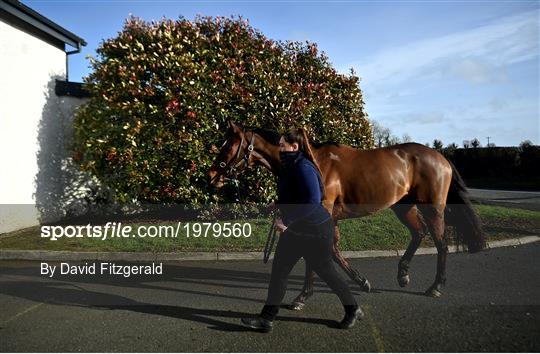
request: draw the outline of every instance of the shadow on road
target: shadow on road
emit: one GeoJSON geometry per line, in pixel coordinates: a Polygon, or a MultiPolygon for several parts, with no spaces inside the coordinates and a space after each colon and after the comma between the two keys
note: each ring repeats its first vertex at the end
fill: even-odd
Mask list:
{"type": "MultiPolygon", "coordinates": [[[[242,302],[254,302],[262,304],[264,299],[256,299],[245,296],[237,296],[208,291],[189,290],[182,287],[171,287],[158,285],[162,282],[173,282],[245,289],[266,289],[268,274],[260,272],[256,272],[168,265],[164,265],[164,275],[156,282],[155,276],[134,276],[128,279],[109,276],[92,275],[76,276],[63,276],[55,277],[54,281],[48,281],[40,278],[35,281],[24,279],[39,272],[36,267],[6,268],[1,269],[0,293],[33,301],[62,306],[70,306],[106,310],[122,310],[170,317],[207,324],[210,329],[225,331],[242,331],[251,330],[237,324],[215,318],[231,319],[239,323],[241,317],[251,317],[253,313],[246,313],[215,309],[203,309],[199,308],[142,302],[123,296],[106,292],[102,292],[85,289],[82,285],[102,285],[160,291],[170,291],[221,298],[238,300],[242,302]],[[254,283],[265,284],[265,286],[255,286],[245,285],[254,283]],[[149,284],[151,281],[158,284],[149,284]]],[[[311,323],[337,328],[337,322],[325,319],[278,316],[276,320],[285,321],[311,323]]],[[[292,283],[301,284],[302,276],[291,276],[292,283]]],[[[329,292],[329,288],[320,292],[329,292]]],[[[289,290],[294,290],[289,285],[289,290]]]]}
{"type": "MultiPolygon", "coordinates": [[[[138,289],[159,290],[182,292],[198,295],[205,295],[258,302],[262,301],[245,297],[228,296],[212,292],[204,292],[187,290],[183,287],[170,287],[159,283],[175,283],[208,286],[215,286],[221,288],[259,290],[267,290],[270,278],[270,272],[245,271],[234,269],[228,269],[208,267],[198,267],[169,264],[163,264],[163,274],[158,276],[154,275],[132,275],[128,278],[118,275],[114,276],[108,275],[55,275],[54,280],[63,282],[91,284],[99,284],[132,288],[138,289]]],[[[2,267],[0,271],[0,276],[34,275],[39,274],[39,262],[35,262],[33,266],[16,268],[2,267]]],[[[304,283],[304,276],[291,274],[288,279],[288,291],[300,291],[304,283]]],[[[314,283],[317,292],[331,293],[330,289],[317,277],[314,283]]],[[[146,265],[150,262],[133,262],[129,263],[114,262],[118,265],[146,265]]],[[[355,285],[351,284],[351,292],[361,294],[361,290],[354,289],[355,285]]],[[[72,265],[79,265],[92,262],[68,262],[72,265]]],[[[52,265],[59,265],[59,262],[47,262],[52,265]]],[[[96,264],[103,263],[96,260],[96,264]]]]}
{"type": "MultiPolygon", "coordinates": [[[[86,290],[80,287],[67,284],[48,282],[33,282],[11,281],[3,284],[0,292],[7,295],[21,297],[30,300],[54,305],[71,306],[104,310],[121,310],[176,318],[188,321],[203,323],[209,325],[209,329],[224,331],[250,331],[250,329],[240,325],[212,318],[217,317],[232,319],[239,323],[240,318],[253,316],[253,314],[226,310],[204,309],[181,306],[162,305],[140,302],[118,295],[86,290]]],[[[277,320],[284,321],[320,324],[337,329],[337,322],[325,319],[307,318],[284,316],[278,316],[277,320]]]]}

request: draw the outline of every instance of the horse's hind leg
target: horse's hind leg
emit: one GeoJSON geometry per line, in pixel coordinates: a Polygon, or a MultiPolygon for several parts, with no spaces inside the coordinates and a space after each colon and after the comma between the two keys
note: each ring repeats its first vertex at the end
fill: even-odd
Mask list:
{"type": "MultiPolygon", "coordinates": [[[[337,262],[350,278],[360,285],[361,289],[366,292],[370,292],[371,286],[368,280],[360,276],[349,264],[339,251],[339,246],[340,234],[336,224],[335,229],[333,252],[334,251],[333,257],[335,262],[337,262]]],[[[299,295],[295,298],[289,308],[293,310],[301,310],[305,307],[305,303],[308,298],[312,296],[313,292],[313,285],[315,273],[306,261],[306,269],[303,289],[299,295]]]]}
{"type": "Polygon", "coordinates": [[[306,266],[304,282],[304,286],[300,294],[294,299],[292,303],[289,307],[291,310],[295,310],[297,311],[301,310],[305,307],[305,303],[307,299],[313,295],[313,285],[314,281],[315,273],[310,265],[305,261],[306,266]]]}
{"type": "Polygon", "coordinates": [[[398,218],[410,231],[412,238],[404,254],[398,264],[398,268],[397,279],[400,286],[405,287],[410,281],[409,271],[410,263],[424,236],[425,230],[424,225],[419,216],[416,205],[410,204],[397,204],[392,207],[392,209],[398,218]]]}
{"type": "Polygon", "coordinates": [[[425,206],[421,208],[422,214],[423,215],[437,249],[437,270],[435,282],[433,284],[425,293],[427,296],[438,297],[442,295],[442,288],[446,281],[446,262],[448,250],[447,244],[444,233],[445,228],[444,219],[444,206],[437,206],[425,206]]]}
{"type": "Polygon", "coordinates": [[[371,291],[371,285],[369,281],[365,278],[359,275],[351,266],[348,262],[342,255],[339,248],[340,234],[338,227],[336,223],[335,229],[334,244],[333,249],[334,253],[333,257],[335,262],[344,270],[349,277],[359,285],[362,291],[369,292],[371,291]]]}

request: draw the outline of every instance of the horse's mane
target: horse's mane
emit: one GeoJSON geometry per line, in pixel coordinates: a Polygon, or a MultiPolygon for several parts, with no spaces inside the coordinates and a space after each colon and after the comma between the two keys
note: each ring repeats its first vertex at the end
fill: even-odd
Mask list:
{"type": "Polygon", "coordinates": [[[279,142],[281,135],[278,131],[271,129],[252,127],[246,127],[246,129],[248,129],[259,135],[265,140],[274,145],[279,145],[279,142]]]}
{"type": "Polygon", "coordinates": [[[310,143],[313,147],[317,149],[324,146],[329,145],[340,146],[341,144],[337,142],[333,141],[318,142],[310,141],[310,143]]]}
{"type": "MultiPolygon", "coordinates": [[[[270,143],[274,145],[278,145],[281,135],[279,132],[273,129],[253,127],[246,126],[245,129],[250,130],[254,132],[270,143]]],[[[340,143],[333,141],[320,142],[310,141],[310,143],[313,147],[317,149],[321,147],[326,145],[330,145],[339,146],[340,143]]]]}

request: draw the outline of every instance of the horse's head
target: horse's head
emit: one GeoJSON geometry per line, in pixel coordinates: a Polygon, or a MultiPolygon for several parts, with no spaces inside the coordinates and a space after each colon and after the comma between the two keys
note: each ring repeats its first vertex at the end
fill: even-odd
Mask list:
{"type": "Polygon", "coordinates": [[[256,133],[254,131],[246,129],[231,122],[229,122],[225,136],[225,141],[221,148],[208,173],[210,185],[219,188],[223,186],[225,179],[237,174],[241,172],[245,169],[253,166],[258,158],[257,154],[253,154],[256,133]]]}

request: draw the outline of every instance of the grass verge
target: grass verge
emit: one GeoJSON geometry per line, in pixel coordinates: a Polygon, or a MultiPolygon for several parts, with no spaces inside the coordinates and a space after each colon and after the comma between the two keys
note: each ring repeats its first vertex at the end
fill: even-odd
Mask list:
{"type": "MultiPolygon", "coordinates": [[[[237,222],[248,223],[252,226],[250,237],[214,237],[211,230],[206,237],[193,237],[193,228],[189,238],[183,222],[177,238],[137,237],[100,239],[87,237],[77,238],[61,238],[55,241],[40,236],[41,232],[38,226],[10,233],[0,235],[0,249],[37,250],[82,251],[174,252],[183,251],[212,251],[216,252],[233,251],[262,251],[271,222],[268,218],[252,220],[233,221],[237,222]]],[[[390,210],[385,210],[368,217],[340,221],[341,241],[341,249],[353,251],[362,250],[393,250],[406,248],[410,239],[408,231],[399,221],[390,210]]],[[[535,235],[540,235],[540,212],[486,205],[476,205],[475,207],[481,218],[488,240],[494,240],[535,235]]],[[[177,223],[166,222],[150,224],[154,226],[176,226],[177,223]]],[[[134,230],[141,226],[149,226],[149,224],[133,223],[129,224],[134,230]]],[[[427,236],[421,246],[432,246],[431,239],[427,236]]]]}

